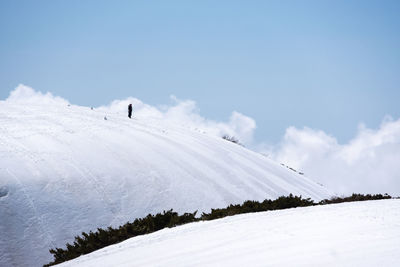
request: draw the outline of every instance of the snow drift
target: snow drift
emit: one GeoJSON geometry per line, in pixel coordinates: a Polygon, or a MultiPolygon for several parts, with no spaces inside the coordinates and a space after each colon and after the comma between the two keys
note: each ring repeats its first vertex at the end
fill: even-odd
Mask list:
{"type": "Polygon", "coordinates": [[[400,200],[378,200],[337,204],[240,215],[225,218],[213,221],[194,223],[170,229],[165,229],[155,233],[130,239],[59,265],[60,267],[145,266],[304,266],[400,266],[400,200]]]}
{"type": "Polygon", "coordinates": [[[291,193],[318,200],[332,196],[329,191],[305,177],[284,167],[257,153],[191,126],[173,124],[162,119],[137,117],[131,120],[127,118],[127,114],[71,105],[65,100],[48,94],[32,93],[31,89],[22,88],[6,101],[0,101],[0,233],[0,266],[39,266],[52,260],[48,248],[61,247],[83,231],[94,230],[98,227],[115,226],[145,215],[172,208],[179,212],[205,211],[250,199],[261,200],[291,193]]]}

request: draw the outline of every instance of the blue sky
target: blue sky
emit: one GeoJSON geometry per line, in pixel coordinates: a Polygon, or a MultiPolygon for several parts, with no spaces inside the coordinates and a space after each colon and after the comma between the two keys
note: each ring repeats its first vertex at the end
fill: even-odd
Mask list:
{"type": "Polygon", "coordinates": [[[377,128],[386,114],[398,119],[400,115],[400,1],[129,1],[12,1],[2,0],[0,6],[0,99],[4,99],[20,82],[43,92],[49,91],[79,105],[94,106],[104,105],[114,100],[132,96],[152,105],[169,104],[169,95],[195,100],[203,116],[215,120],[227,120],[234,109],[257,121],[256,140],[260,142],[275,143],[279,141],[289,126],[301,127],[306,126],[323,131],[334,136],[341,142],[348,142],[357,132],[358,123],[363,122],[369,127],[377,128]]]}

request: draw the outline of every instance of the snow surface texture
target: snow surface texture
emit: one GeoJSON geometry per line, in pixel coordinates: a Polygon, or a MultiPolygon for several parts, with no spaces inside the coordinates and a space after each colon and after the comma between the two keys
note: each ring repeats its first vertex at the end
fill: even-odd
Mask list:
{"type": "Polygon", "coordinates": [[[27,89],[14,92],[7,101],[0,101],[0,266],[39,266],[52,260],[49,248],[62,247],[83,231],[94,230],[98,227],[117,226],[133,219],[172,208],[179,212],[207,211],[211,208],[224,207],[232,203],[240,203],[245,200],[262,200],[292,193],[317,200],[330,197],[331,193],[323,187],[259,154],[190,126],[172,124],[160,119],[128,119],[126,113],[112,113],[90,108],[71,105],[66,101],[49,95],[34,94],[27,89]]]}
{"type": "Polygon", "coordinates": [[[165,229],[155,233],[130,239],[121,243],[105,248],[57,266],[63,267],[140,266],[275,266],[364,266],[400,266],[400,200],[380,200],[348,203],[239,215],[213,221],[194,223],[170,229],[165,229]]]}

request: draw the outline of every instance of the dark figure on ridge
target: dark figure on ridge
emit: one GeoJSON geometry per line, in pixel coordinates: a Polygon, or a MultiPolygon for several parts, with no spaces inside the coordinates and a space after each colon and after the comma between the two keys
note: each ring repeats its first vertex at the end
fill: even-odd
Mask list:
{"type": "Polygon", "coordinates": [[[132,114],[132,104],[129,104],[128,107],[128,117],[131,118],[132,114]]]}

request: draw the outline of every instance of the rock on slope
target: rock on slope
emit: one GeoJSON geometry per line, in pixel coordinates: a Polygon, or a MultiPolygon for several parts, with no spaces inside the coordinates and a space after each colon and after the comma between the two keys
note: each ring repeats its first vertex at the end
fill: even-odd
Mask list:
{"type": "Polygon", "coordinates": [[[180,212],[200,210],[206,211],[213,207],[223,207],[231,203],[239,203],[247,199],[258,200],[286,195],[290,193],[318,200],[332,196],[325,188],[255,152],[195,129],[191,129],[154,119],[128,119],[125,114],[108,113],[105,121],[103,112],[59,102],[48,104],[36,99],[27,105],[6,101],[0,101],[0,234],[0,266],[39,266],[53,259],[47,250],[52,247],[62,247],[82,231],[94,230],[98,227],[115,226],[144,215],[172,208],[180,212]]]}

